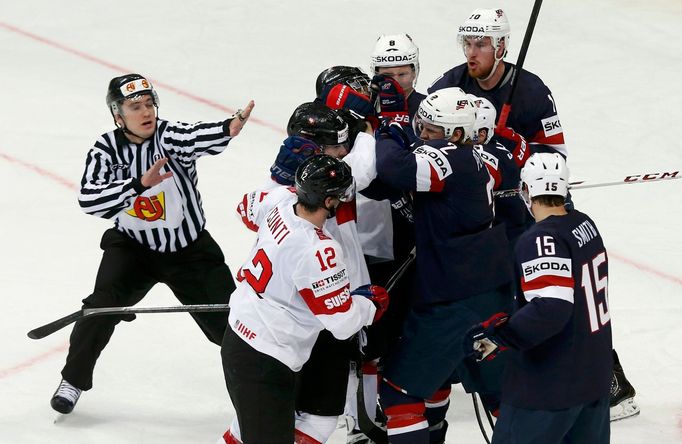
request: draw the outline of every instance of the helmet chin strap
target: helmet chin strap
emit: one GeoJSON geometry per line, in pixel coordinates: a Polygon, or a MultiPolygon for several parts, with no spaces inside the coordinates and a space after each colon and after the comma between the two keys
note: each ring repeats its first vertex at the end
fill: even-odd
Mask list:
{"type": "Polygon", "coordinates": [[[327,219],[331,219],[335,217],[336,213],[336,207],[332,206],[333,207],[329,207],[325,206],[325,208],[328,212],[329,213],[327,217],[327,219]]]}
{"type": "Polygon", "coordinates": [[[503,57],[498,59],[495,55],[495,61],[493,66],[488,75],[485,78],[481,79],[478,80],[482,81],[486,81],[488,80],[494,75],[499,64],[503,59],[503,57]]]}
{"type": "MultiPolygon", "coordinates": [[[[504,49],[500,58],[497,57],[497,53],[500,49],[501,46],[498,41],[498,45],[495,48],[495,53],[494,57],[495,61],[493,66],[489,74],[485,78],[481,79],[478,80],[482,81],[486,81],[488,80],[494,75],[499,64],[504,58],[507,52],[506,49],[504,49]]],[[[492,36],[491,39],[492,41],[492,36]]]]}

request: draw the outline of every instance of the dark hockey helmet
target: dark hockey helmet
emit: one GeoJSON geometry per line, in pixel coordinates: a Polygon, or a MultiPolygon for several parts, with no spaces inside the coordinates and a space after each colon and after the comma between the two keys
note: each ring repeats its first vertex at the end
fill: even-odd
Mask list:
{"type": "Polygon", "coordinates": [[[331,87],[337,84],[346,84],[354,90],[365,95],[369,96],[370,92],[370,77],[357,67],[345,66],[333,66],[326,69],[319,74],[316,80],[316,96],[320,98],[324,89],[331,87]]]}
{"type": "Polygon", "coordinates": [[[346,144],[348,143],[348,126],[340,116],[336,112],[325,105],[315,102],[306,102],[297,107],[291,116],[287,125],[287,131],[289,136],[299,136],[311,140],[320,146],[346,144]]]}
{"type": "Polygon", "coordinates": [[[121,103],[127,99],[134,99],[146,95],[151,95],[154,104],[158,109],[159,103],[159,98],[150,81],[139,74],[132,73],[113,78],[110,82],[108,87],[106,99],[107,106],[110,110],[112,114],[121,114],[120,107],[121,103]]]}
{"type": "Polygon", "coordinates": [[[295,177],[295,184],[296,192],[299,201],[310,206],[323,207],[326,197],[334,197],[344,202],[354,199],[355,188],[350,166],[344,162],[325,154],[320,154],[308,158],[298,167],[295,177]]]}

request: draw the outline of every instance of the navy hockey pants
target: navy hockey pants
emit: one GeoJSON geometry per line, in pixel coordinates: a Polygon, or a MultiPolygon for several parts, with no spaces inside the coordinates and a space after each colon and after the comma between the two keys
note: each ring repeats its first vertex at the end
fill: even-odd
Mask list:
{"type": "Polygon", "coordinates": [[[610,443],[609,395],[596,401],[566,409],[552,411],[544,410],[531,410],[514,407],[503,403],[500,410],[500,414],[495,426],[492,444],[606,444],[610,443]]]}

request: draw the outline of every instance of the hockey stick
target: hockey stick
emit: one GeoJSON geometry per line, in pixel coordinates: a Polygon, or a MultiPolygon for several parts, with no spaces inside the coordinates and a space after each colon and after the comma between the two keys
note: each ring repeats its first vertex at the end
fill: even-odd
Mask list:
{"type": "MultiPolygon", "coordinates": [[[[356,363],[357,368],[358,386],[356,393],[356,397],[358,421],[358,426],[361,432],[377,444],[388,444],[387,432],[377,425],[369,416],[364,403],[364,389],[362,369],[362,357],[360,356],[356,363]]],[[[408,256],[388,280],[385,287],[387,292],[391,291],[397,282],[405,273],[416,258],[416,247],[413,247],[408,256]]]]}
{"type": "Polygon", "coordinates": [[[216,312],[229,311],[229,304],[201,304],[199,305],[188,305],[157,307],[112,307],[81,309],[71,314],[34,329],[28,332],[28,337],[32,339],[41,339],[81,319],[94,316],[142,313],[159,313],[182,312],[216,312]]]}
{"type": "MultiPolygon", "coordinates": [[[[487,444],[490,444],[490,441],[488,437],[484,426],[481,418],[480,411],[476,395],[475,392],[471,394],[475,412],[477,421],[481,432],[487,444]]],[[[484,405],[484,409],[486,412],[486,414],[491,425],[494,430],[494,425],[492,424],[492,420],[484,405]]]]}
{"type": "MultiPolygon", "coordinates": [[[[631,175],[627,176],[621,181],[590,184],[584,181],[570,182],[569,187],[570,190],[622,185],[653,182],[667,180],[682,179],[682,175],[677,176],[681,171],[675,171],[673,172],[653,173],[641,175],[631,175]]],[[[520,191],[519,189],[506,189],[508,190],[493,191],[493,197],[506,197],[518,195],[520,191]]]]}
{"type": "MultiPolygon", "coordinates": [[[[32,339],[41,339],[83,318],[95,316],[143,313],[160,313],[183,312],[214,312],[229,311],[229,305],[225,304],[200,304],[198,305],[188,305],[157,307],[111,307],[84,309],[79,310],[66,316],[34,329],[28,332],[28,337],[32,339]]],[[[406,260],[391,278],[387,286],[387,292],[402,275],[415,257],[415,249],[413,249],[406,260]]]]}
{"type": "Polygon", "coordinates": [[[497,127],[497,129],[501,129],[505,127],[511,108],[512,101],[518,82],[518,77],[521,73],[527,52],[537,19],[542,4],[542,0],[535,0],[534,6],[532,10],[527,29],[526,30],[516,65],[516,69],[512,75],[511,84],[511,89],[508,97],[501,109],[497,127]]]}

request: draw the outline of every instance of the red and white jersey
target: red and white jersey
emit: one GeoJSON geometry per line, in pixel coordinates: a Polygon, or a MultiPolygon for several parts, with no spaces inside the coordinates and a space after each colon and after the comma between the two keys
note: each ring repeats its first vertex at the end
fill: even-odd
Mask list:
{"type": "MultiPolygon", "coordinates": [[[[343,249],[351,287],[351,290],[363,285],[370,284],[370,279],[358,233],[356,204],[355,200],[348,202],[343,202],[337,209],[335,217],[326,220],[324,227],[336,241],[340,243],[343,249]]],[[[259,225],[257,221],[261,213],[268,212],[281,201],[295,195],[295,189],[291,187],[286,187],[278,184],[269,178],[267,183],[259,189],[244,195],[237,208],[237,212],[246,226],[253,231],[258,231],[259,225]]]]}
{"type": "Polygon", "coordinates": [[[361,296],[352,296],[344,255],[340,244],[331,237],[330,233],[299,217],[293,212],[297,196],[289,191],[286,198],[277,197],[278,193],[287,192],[287,188],[279,187],[259,201],[255,200],[248,210],[249,222],[258,227],[258,239],[247,260],[237,274],[238,285],[230,299],[229,326],[256,350],[276,358],[294,371],[298,371],[308,359],[319,332],[326,328],[338,339],[346,339],[374,320],[375,306],[370,300],[361,296]],[[278,198],[276,206],[270,201],[278,198]]]}

